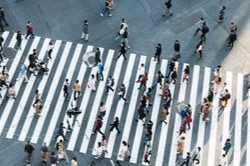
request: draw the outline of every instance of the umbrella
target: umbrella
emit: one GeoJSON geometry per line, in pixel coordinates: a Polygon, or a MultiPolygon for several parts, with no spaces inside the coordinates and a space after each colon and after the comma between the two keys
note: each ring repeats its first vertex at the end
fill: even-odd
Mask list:
{"type": "Polygon", "coordinates": [[[84,63],[89,67],[94,67],[95,65],[95,52],[94,51],[91,51],[87,52],[85,55],[84,53],[83,59],[84,63]]]}
{"type": "Polygon", "coordinates": [[[9,59],[14,59],[15,56],[17,51],[13,48],[5,46],[3,46],[3,56],[9,59]]]}

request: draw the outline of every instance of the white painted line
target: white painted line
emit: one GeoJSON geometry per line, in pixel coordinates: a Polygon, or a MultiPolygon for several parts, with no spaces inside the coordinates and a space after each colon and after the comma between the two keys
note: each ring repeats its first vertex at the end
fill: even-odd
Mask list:
{"type": "MultiPolygon", "coordinates": [[[[32,122],[34,115],[34,109],[32,108],[29,108],[29,111],[25,121],[22,129],[18,139],[22,141],[24,141],[30,128],[30,126],[32,122]]],[[[51,69],[55,61],[56,57],[58,54],[59,49],[61,44],[61,41],[59,40],[57,40],[53,49],[52,56],[53,57],[51,61],[49,62],[47,67],[50,69],[51,69]]],[[[47,76],[43,78],[39,85],[39,87],[37,88],[42,95],[43,90],[44,91],[46,84],[51,72],[49,71],[47,76]]],[[[34,99],[32,103],[34,103],[35,99],[34,99]]],[[[26,41],[25,39],[24,41],[26,41]]],[[[32,105],[30,106],[32,107],[32,105]]]]}
{"type": "MultiPolygon", "coordinates": [[[[77,124],[79,125],[74,125],[73,130],[71,134],[71,136],[68,143],[67,150],[69,150],[73,151],[79,134],[81,127],[84,116],[87,108],[89,99],[91,94],[91,90],[88,88],[86,88],[81,104],[80,109],[82,112],[82,113],[78,115],[76,121],[80,122],[77,124]]],[[[92,67],[91,74],[96,74],[96,70],[97,71],[95,67],[93,69],[92,67]]],[[[102,48],[100,48],[101,53],[101,57],[102,56],[104,49],[102,48]]],[[[65,122],[66,120],[66,114],[64,120],[65,122]]],[[[70,103],[68,106],[69,109],[70,105],[70,103]]],[[[73,99],[73,96],[72,97],[73,99]]]]}
{"type": "MultiPolygon", "coordinates": [[[[18,50],[15,57],[9,70],[9,75],[8,80],[12,80],[13,77],[16,69],[17,69],[18,65],[19,62],[21,58],[25,48],[28,42],[28,40],[24,40],[26,41],[23,41],[21,45],[22,49],[23,50],[18,50]]],[[[5,95],[7,91],[7,89],[5,88],[3,89],[2,90],[2,96],[6,96],[5,95]]],[[[0,106],[2,102],[3,101],[0,101],[0,106]]],[[[15,43],[13,41],[13,43],[9,43],[11,44],[15,43]]],[[[12,42],[12,40],[10,41],[12,42]]]]}
{"type": "Polygon", "coordinates": [[[80,152],[85,153],[87,152],[87,150],[92,133],[95,122],[96,116],[99,109],[100,104],[101,102],[102,96],[106,83],[106,82],[110,68],[110,66],[111,66],[115,50],[109,50],[105,64],[105,67],[104,67],[107,75],[105,77],[104,75],[104,80],[99,82],[99,84],[98,88],[96,92],[96,96],[94,102],[95,103],[92,108],[91,113],[89,117],[89,119],[85,132],[81,145],[80,152]]]}
{"type": "Polygon", "coordinates": [[[242,112],[243,94],[243,78],[244,80],[243,74],[238,74],[237,91],[236,111],[235,128],[234,145],[234,157],[233,162],[235,166],[238,165],[242,165],[240,164],[241,158],[241,142],[242,124],[242,112]]]}
{"type": "MultiPolygon", "coordinates": [[[[129,85],[133,69],[132,65],[133,66],[134,66],[136,55],[134,54],[130,54],[129,59],[129,60],[126,71],[123,83],[124,83],[127,89],[129,88],[129,85]]],[[[105,157],[107,158],[111,158],[115,142],[117,134],[117,131],[115,130],[113,130],[110,134],[107,145],[107,151],[110,153],[106,153],[105,157]]],[[[123,100],[119,100],[117,106],[114,117],[119,117],[117,118],[121,119],[122,112],[124,105],[125,104],[123,100]]],[[[125,98],[127,94],[126,92],[125,96],[125,98]]],[[[137,76],[138,78],[138,73],[137,76]]]]}
{"type": "MultiPolygon", "coordinates": [[[[229,99],[227,105],[223,111],[224,116],[223,121],[223,132],[222,136],[221,153],[221,157],[222,155],[223,154],[224,154],[223,148],[224,146],[225,141],[226,143],[226,139],[230,138],[230,120],[231,104],[231,99],[229,99]]],[[[228,89],[229,93],[232,94],[232,87],[233,73],[231,72],[227,72],[226,75],[226,80],[227,86],[226,84],[226,89],[228,89]]]]}
{"type": "MultiPolygon", "coordinates": [[[[205,128],[206,122],[205,123],[202,119],[202,114],[200,114],[199,122],[198,137],[197,143],[197,147],[201,147],[200,156],[200,164],[202,163],[203,151],[204,149],[203,148],[205,132],[205,128]]],[[[203,98],[206,98],[208,96],[209,88],[210,78],[211,72],[211,68],[205,67],[204,76],[203,88],[201,101],[203,101],[203,98]]]]}
{"type": "Polygon", "coordinates": [[[56,87],[57,87],[63,70],[68,56],[71,48],[72,44],[71,42],[67,42],[62,55],[61,60],[59,64],[55,73],[56,73],[54,77],[48,93],[47,96],[46,100],[44,102],[44,106],[42,110],[42,115],[39,119],[37,123],[36,127],[33,133],[31,140],[32,143],[37,143],[38,139],[40,135],[40,133],[42,129],[48,112],[50,108],[51,103],[53,99],[54,93],[55,95],[56,87]]]}
{"type": "MultiPolygon", "coordinates": [[[[175,165],[176,156],[177,148],[177,144],[179,128],[181,124],[181,118],[179,114],[177,112],[175,116],[175,117],[173,133],[172,139],[171,148],[169,159],[169,165],[175,165]]],[[[162,155],[157,155],[156,162],[157,166],[159,164],[163,164],[164,157],[165,153],[165,149],[168,131],[169,124],[167,124],[167,126],[164,124],[162,124],[160,140],[158,145],[159,145],[157,154],[161,154],[162,155]]],[[[180,88],[179,93],[178,102],[182,102],[185,101],[186,89],[187,84],[186,82],[182,82],[182,79],[180,81],[180,88]]],[[[183,79],[184,71],[185,67],[190,65],[185,63],[184,62],[182,70],[182,74],[181,79],[182,77],[183,79]]],[[[171,89],[172,94],[174,94],[174,88],[173,91],[171,89]]],[[[172,112],[171,107],[169,111],[170,112],[172,112]]],[[[169,116],[168,121],[169,123],[170,118],[169,116]]],[[[175,96],[171,97],[174,98],[174,97],[175,96]]],[[[173,105],[172,106],[173,108],[173,105]]]]}
{"type": "Polygon", "coordinates": [[[246,160],[246,165],[250,165],[250,122],[249,124],[250,120],[250,90],[248,90],[248,122],[247,137],[247,145],[246,160]]]}
{"type": "MultiPolygon", "coordinates": [[[[110,92],[108,95],[105,105],[106,105],[106,113],[104,117],[103,118],[103,125],[101,129],[102,131],[106,131],[105,130],[107,126],[107,123],[113,102],[114,97],[116,94],[115,95],[115,89],[116,89],[118,84],[117,83],[119,80],[119,78],[121,71],[123,63],[123,58],[119,58],[117,62],[116,66],[114,70],[113,78],[115,81],[115,83],[113,87],[114,91],[114,92],[110,92]]],[[[94,149],[97,147],[98,142],[102,139],[102,135],[101,134],[97,132],[97,136],[96,140],[94,144],[95,148],[94,149]]],[[[96,151],[94,150],[93,150],[92,155],[96,155],[96,151]]]]}
{"type": "MultiPolygon", "coordinates": [[[[192,84],[190,98],[190,102],[192,109],[192,120],[194,121],[194,116],[196,109],[196,105],[197,97],[198,87],[200,71],[200,67],[196,65],[194,67],[192,80],[192,84]]],[[[192,136],[193,126],[194,122],[192,122],[191,122],[190,126],[190,130],[187,130],[186,133],[185,145],[184,152],[184,159],[186,156],[186,152],[190,152],[191,148],[192,136]]]]}
{"type": "MultiPolygon", "coordinates": [[[[151,145],[153,145],[154,141],[154,139],[156,128],[158,122],[157,121],[159,114],[160,110],[161,111],[160,107],[162,96],[158,95],[159,94],[163,91],[160,89],[160,85],[158,84],[156,88],[156,92],[154,98],[153,107],[151,115],[151,121],[152,121],[154,125],[153,124],[152,130],[153,136],[151,141],[151,145]]],[[[168,61],[163,59],[161,64],[161,68],[160,70],[165,77],[166,72],[165,74],[166,70],[167,72],[167,67],[168,61]]],[[[147,165],[147,163],[144,163],[144,157],[143,155],[142,161],[143,165],[147,165]]],[[[150,160],[151,155],[150,157],[149,155],[148,159],[150,160]]],[[[146,147],[145,145],[145,147],[144,150],[146,147]]],[[[164,79],[163,80],[164,82],[164,79]]],[[[145,155],[145,152],[144,153],[145,155]]]]}
{"type": "MultiPolygon", "coordinates": [[[[138,84],[134,84],[132,95],[130,101],[130,103],[127,115],[126,121],[124,127],[123,133],[121,141],[125,141],[128,142],[130,132],[132,124],[132,123],[134,120],[134,115],[136,108],[137,101],[139,93],[139,90],[137,89],[139,86],[139,82],[138,84]]],[[[146,62],[146,56],[141,56],[138,68],[139,68],[141,63],[145,64],[146,62]]],[[[122,149],[122,142],[120,145],[120,147],[118,153],[120,153],[122,149]]],[[[119,160],[123,160],[123,158],[119,157],[119,154],[117,158],[119,160]]],[[[138,71],[135,80],[136,81],[139,75],[138,71]]]]}
{"type": "MultiPolygon", "coordinates": [[[[133,156],[130,160],[131,163],[137,163],[137,161],[140,145],[141,147],[141,140],[144,128],[143,125],[143,123],[140,119],[137,124],[136,132],[135,135],[133,145],[131,152],[131,156],[133,156]]],[[[153,81],[155,74],[154,76],[156,65],[156,61],[155,63],[154,58],[151,58],[151,59],[148,75],[149,80],[148,80],[147,84],[147,88],[152,86],[153,85],[153,81]]],[[[156,125],[156,122],[153,124],[156,125]]]]}
{"type": "Polygon", "coordinates": [[[17,33],[14,33],[10,42],[9,46],[8,47],[14,48],[17,41],[16,39],[17,33]]]}
{"type": "MultiPolygon", "coordinates": [[[[44,142],[46,142],[48,146],[50,144],[53,133],[54,135],[54,130],[57,124],[58,119],[65,99],[63,95],[63,90],[64,86],[62,86],[62,87],[59,93],[60,93],[59,98],[58,98],[56,106],[53,112],[53,114],[48,128],[45,137],[44,142]]],[[[77,44],[73,57],[70,64],[69,69],[67,72],[66,79],[69,79],[69,82],[72,78],[76,67],[76,65],[80,56],[83,45],[81,44],[77,44]]]]}
{"type": "Polygon", "coordinates": [[[208,165],[214,165],[215,161],[215,155],[216,143],[217,129],[218,113],[219,107],[218,103],[219,105],[219,94],[218,94],[214,96],[213,105],[212,115],[211,118],[211,122],[210,137],[208,145],[209,145],[208,159],[207,162],[208,160],[208,165]]]}
{"type": "MultiPolygon", "coordinates": [[[[4,111],[0,120],[0,136],[1,134],[3,129],[8,118],[15,101],[14,99],[10,98],[9,99],[6,106],[5,105],[4,111]]],[[[35,37],[35,38],[29,51],[28,55],[31,53],[32,53],[33,49],[35,49],[37,47],[40,40],[40,37],[35,37]]],[[[15,87],[16,94],[18,95],[18,93],[20,89],[22,84],[22,80],[20,80],[16,82],[15,87]]],[[[29,57],[27,56],[24,63],[27,64],[28,62],[28,58],[29,57]]],[[[13,74],[8,74],[11,76],[13,76],[14,72],[13,74]]],[[[20,70],[20,67],[18,67],[18,70],[20,70]]],[[[26,93],[23,94],[26,95],[26,93]]],[[[21,55],[20,56],[21,58],[21,55]]]]}
{"type": "MultiPolygon", "coordinates": [[[[6,137],[11,139],[12,138],[13,138],[15,131],[20,119],[23,112],[29,96],[33,87],[33,86],[35,82],[36,76],[34,76],[33,73],[30,77],[30,79],[25,89],[22,97],[17,108],[17,110],[15,114],[11,124],[8,132],[6,137]]],[[[50,40],[51,39],[46,38],[43,44],[43,46],[40,52],[38,57],[39,59],[43,59],[46,53],[48,44],[49,44],[50,40]]],[[[34,48],[33,46],[32,50],[34,48]]],[[[29,55],[31,53],[30,51],[29,55]]]]}

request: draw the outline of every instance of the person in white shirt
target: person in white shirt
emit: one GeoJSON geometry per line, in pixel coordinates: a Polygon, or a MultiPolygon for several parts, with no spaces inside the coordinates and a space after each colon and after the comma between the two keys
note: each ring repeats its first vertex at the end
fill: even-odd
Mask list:
{"type": "Polygon", "coordinates": [[[71,159],[71,166],[78,166],[78,163],[76,157],[73,157],[72,161],[71,159]]]}
{"type": "Polygon", "coordinates": [[[141,66],[138,68],[139,74],[139,76],[136,82],[139,83],[139,82],[141,78],[141,77],[145,75],[145,65],[143,63],[139,65],[141,66]]]}
{"type": "Polygon", "coordinates": [[[101,142],[98,142],[98,145],[96,149],[95,148],[96,154],[95,160],[96,159],[100,159],[102,156],[103,152],[103,148],[101,142]]]}
{"type": "Polygon", "coordinates": [[[197,149],[194,154],[192,158],[192,162],[196,161],[196,164],[199,164],[200,162],[200,155],[201,147],[197,147],[197,149]]]}
{"type": "Polygon", "coordinates": [[[223,154],[221,158],[220,156],[220,161],[219,166],[226,166],[227,164],[227,159],[225,154],[223,154]]]}

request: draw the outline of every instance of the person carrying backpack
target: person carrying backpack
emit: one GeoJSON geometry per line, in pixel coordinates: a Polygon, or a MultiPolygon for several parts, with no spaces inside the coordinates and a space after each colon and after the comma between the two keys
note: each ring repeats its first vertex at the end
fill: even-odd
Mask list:
{"type": "Polygon", "coordinates": [[[201,36],[201,40],[204,41],[206,40],[206,35],[209,31],[209,27],[207,26],[205,22],[204,23],[201,30],[202,34],[201,36]]]}
{"type": "Polygon", "coordinates": [[[228,38],[229,40],[229,42],[227,48],[229,49],[233,47],[234,45],[234,43],[237,39],[237,35],[235,31],[231,30],[231,32],[228,38]]]}

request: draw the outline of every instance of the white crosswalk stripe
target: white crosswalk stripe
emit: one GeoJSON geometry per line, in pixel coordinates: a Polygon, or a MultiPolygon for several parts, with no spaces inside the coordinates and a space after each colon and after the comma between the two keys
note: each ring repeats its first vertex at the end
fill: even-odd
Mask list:
{"type": "MultiPolygon", "coordinates": [[[[91,74],[96,74],[97,67],[89,68],[82,60],[84,54],[94,50],[94,46],[70,43],[47,38],[43,39],[38,36],[32,39],[22,40],[21,49],[17,51],[13,60],[7,59],[2,63],[9,68],[9,81],[14,84],[18,99],[6,98],[0,100],[0,135],[7,138],[23,141],[30,139],[32,143],[40,143],[45,142],[51,146],[55,145],[53,141],[57,133],[59,123],[63,122],[67,127],[67,110],[71,108],[71,102],[73,98],[73,93],[69,95],[69,100],[65,100],[63,93],[63,81],[68,78],[71,86],[77,79],[81,83],[82,93],[78,100],[77,104],[81,113],[73,119],[73,131],[65,131],[65,135],[69,142],[65,145],[67,150],[96,155],[95,149],[102,138],[101,133],[92,134],[96,119],[99,113],[100,103],[104,102],[106,106],[106,112],[101,130],[107,138],[107,152],[103,155],[107,158],[122,160],[140,165],[145,165],[143,156],[145,148],[143,121],[133,122],[137,117],[137,110],[141,96],[145,91],[137,89],[139,85],[136,81],[139,76],[138,66],[143,63],[148,74],[147,88],[152,86],[157,81],[155,76],[160,69],[164,76],[168,73],[168,61],[164,58],[159,65],[153,59],[143,55],[130,54],[127,62],[122,58],[114,61],[116,50],[100,48],[101,54],[104,64],[104,81],[97,81],[96,92],[92,92],[86,85],[91,74]],[[18,81],[14,79],[19,73],[21,60],[28,66],[28,56],[33,50],[37,49],[39,59],[43,60],[46,55],[48,45],[52,40],[55,44],[52,54],[52,60],[48,61],[49,74],[42,77],[28,74],[29,82],[24,84],[23,79],[18,81]],[[41,93],[44,104],[41,117],[35,117],[33,105],[36,88],[41,93]],[[127,160],[119,156],[122,149],[122,141],[126,141],[130,145],[131,159],[127,160]],[[117,93],[122,82],[128,88],[125,96],[128,101],[128,105],[122,100],[117,100],[117,93]],[[109,74],[115,79],[114,92],[105,93],[106,83],[109,74]],[[110,133],[109,126],[115,117],[119,117],[121,134],[117,134],[115,129],[110,133]]],[[[199,113],[203,99],[208,96],[211,78],[211,68],[183,63],[176,62],[176,66],[178,78],[176,84],[170,84],[170,89],[172,96],[172,100],[167,119],[167,124],[159,122],[164,101],[160,95],[162,91],[159,84],[153,90],[153,107],[148,107],[150,114],[144,120],[153,122],[152,131],[153,135],[150,144],[152,148],[152,154],[149,158],[151,165],[176,165],[176,157],[185,158],[187,152],[193,153],[197,146],[201,147],[200,165],[216,165],[224,152],[223,147],[227,138],[232,139],[232,147],[226,159],[234,165],[250,165],[250,136],[250,125],[247,123],[247,133],[242,132],[243,118],[250,120],[250,90],[246,96],[244,74],[238,74],[227,71],[222,75],[223,82],[227,83],[226,87],[231,95],[231,97],[221,115],[219,111],[220,105],[219,99],[220,93],[214,94],[212,115],[210,122],[203,122],[201,113],[199,113]],[[192,109],[192,121],[190,130],[187,129],[183,156],[177,155],[179,129],[182,122],[180,115],[176,111],[177,102],[191,103],[192,109]],[[190,74],[188,82],[182,82],[183,72],[186,66],[190,66],[190,74]],[[242,146],[244,136],[246,136],[246,144],[242,146]],[[246,146],[246,154],[241,150],[246,146]],[[244,109],[248,111],[245,115],[244,109]]],[[[16,33],[5,32],[1,35],[4,39],[3,45],[14,48],[16,44],[16,33]]],[[[5,96],[8,88],[2,87],[1,95],[5,96]]]]}

